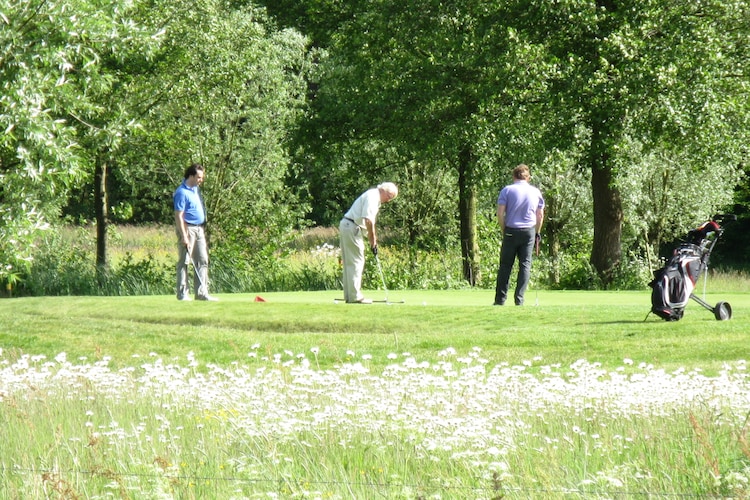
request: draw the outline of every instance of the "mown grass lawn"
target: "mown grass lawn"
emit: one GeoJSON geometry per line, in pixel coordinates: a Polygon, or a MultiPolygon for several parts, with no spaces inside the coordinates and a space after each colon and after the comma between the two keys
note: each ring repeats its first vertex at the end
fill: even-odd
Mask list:
{"type": "MultiPolygon", "coordinates": [[[[691,300],[681,321],[667,323],[648,313],[650,305],[649,292],[528,291],[526,306],[492,306],[493,291],[481,290],[456,291],[389,291],[387,304],[351,305],[338,302],[340,292],[333,291],[293,293],[225,294],[218,303],[180,302],[170,296],[109,297],[49,297],[0,300],[0,346],[8,351],[53,356],[65,351],[70,359],[111,357],[115,364],[127,364],[133,355],[158,354],[166,359],[183,358],[191,351],[208,362],[227,363],[246,360],[249,352],[259,350],[268,355],[287,352],[300,353],[319,348],[318,361],[323,368],[357,356],[370,355],[375,366],[388,365],[388,355],[407,352],[421,359],[433,359],[437,352],[449,347],[464,351],[477,347],[492,362],[518,363],[534,358],[567,365],[581,358],[615,368],[625,359],[662,366],[667,369],[699,367],[713,373],[725,362],[746,358],[750,352],[750,293],[710,293],[705,298],[712,305],[720,300],[731,302],[734,312],[730,321],[717,321],[712,313],[691,300]]],[[[384,292],[372,291],[368,296],[384,301],[384,292]]]]}

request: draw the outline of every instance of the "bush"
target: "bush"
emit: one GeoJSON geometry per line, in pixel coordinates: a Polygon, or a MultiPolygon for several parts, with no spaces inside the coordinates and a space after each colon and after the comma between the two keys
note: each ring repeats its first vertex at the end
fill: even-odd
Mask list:
{"type": "Polygon", "coordinates": [[[62,232],[51,232],[47,237],[39,252],[35,255],[28,274],[24,276],[16,290],[17,295],[45,296],[68,295],[149,295],[174,293],[174,264],[168,264],[150,255],[138,260],[129,252],[122,257],[116,265],[103,269],[97,269],[91,232],[80,227],[73,235],[62,232]]]}
{"type": "Polygon", "coordinates": [[[212,290],[218,293],[223,292],[305,291],[314,290],[340,289],[339,282],[341,274],[338,249],[329,244],[325,243],[312,249],[295,251],[288,253],[258,257],[251,263],[227,255],[214,259],[211,269],[212,290]]]}
{"type": "Polygon", "coordinates": [[[149,255],[145,259],[136,261],[132,255],[128,253],[122,261],[115,267],[100,273],[98,277],[99,283],[98,292],[102,295],[161,295],[175,293],[176,271],[174,265],[169,265],[157,261],[153,256],[149,255]]]}
{"type": "MultiPolygon", "coordinates": [[[[175,286],[175,252],[171,235],[160,238],[161,246],[138,247],[134,242],[136,230],[129,226],[127,248],[110,246],[112,265],[102,271],[95,268],[95,241],[91,228],[68,229],[50,234],[33,261],[29,272],[16,287],[15,295],[138,295],[173,294],[175,286]]],[[[317,229],[307,237],[298,237],[289,249],[274,248],[271,244],[254,254],[250,260],[225,248],[210,248],[211,256],[209,275],[211,293],[249,293],[280,291],[341,290],[341,264],[336,231],[317,229]]],[[[470,286],[463,278],[460,248],[452,247],[438,252],[387,244],[379,250],[383,278],[388,289],[461,289],[470,286]]],[[[588,290],[602,289],[602,284],[586,255],[561,253],[554,262],[544,254],[534,259],[530,287],[540,289],[546,288],[588,290]]],[[[644,260],[628,254],[614,274],[613,289],[645,289],[652,273],[644,260]]],[[[481,274],[477,284],[479,288],[494,289],[499,256],[499,241],[489,239],[482,244],[481,274]]],[[[375,259],[368,252],[362,287],[367,290],[378,290],[384,287],[375,259]]],[[[172,228],[160,230],[150,227],[146,230],[150,242],[154,241],[154,233],[165,233],[172,228]]],[[[515,286],[516,266],[511,276],[511,287],[515,286]]],[[[121,238],[122,232],[112,230],[113,238],[121,238]]]]}
{"type": "Polygon", "coordinates": [[[91,259],[87,259],[85,255],[70,251],[65,254],[54,253],[43,254],[35,258],[28,275],[24,277],[17,288],[17,295],[47,296],[52,295],[94,295],[97,280],[94,270],[91,266],[91,259]]]}

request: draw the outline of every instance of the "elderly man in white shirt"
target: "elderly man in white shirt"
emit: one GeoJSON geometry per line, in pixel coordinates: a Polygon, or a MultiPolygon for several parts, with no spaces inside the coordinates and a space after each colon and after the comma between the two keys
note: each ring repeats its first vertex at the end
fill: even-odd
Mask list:
{"type": "Polygon", "coordinates": [[[365,262],[365,252],[363,232],[366,232],[372,252],[377,258],[378,250],[378,243],[376,229],[376,218],[381,205],[394,199],[398,194],[398,187],[393,182],[386,182],[364,192],[357,198],[340,222],[340,244],[343,268],[343,280],[344,298],[347,303],[371,303],[372,301],[363,297],[361,290],[362,275],[365,262]]]}

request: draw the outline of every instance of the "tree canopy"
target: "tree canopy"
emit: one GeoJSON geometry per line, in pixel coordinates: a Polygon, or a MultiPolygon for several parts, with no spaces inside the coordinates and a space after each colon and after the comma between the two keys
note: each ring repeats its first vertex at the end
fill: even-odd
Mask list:
{"type": "MultiPolygon", "coordinates": [[[[458,2],[426,1],[418,3],[386,0],[369,5],[335,29],[317,96],[317,130],[329,147],[339,151],[343,144],[361,144],[364,138],[388,148],[395,143],[404,151],[402,164],[418,157],[422,165],[439,165],[457,172],[462,245],[471,249],[472,200],[476,190],[502,179],[502,173],[521,161],[534,165],[539,179],[560,169],[552,163],[560,151],[579,172],[587,171],[591,189],[593,228],[591,262],[606,285],[621,262],[623,224],[628,224],[628,247],[641,229],[650,236],[643,244],[656,244],[684,219],[687,205],[692,217],[704,217],[729,202],[747,151],[747,2],[699,2],[600,0],[458,2]],[[640,220],[626,221],[626,214],[640,215],[640,220]]],[[[356,162],[343,155],[338,159],[343,168],[356,162]]]]}
{"type": "Polygon", "coordinates": [[[0,125],[4,132],[0,139],[0,276],[12,280],[22,272],[28,262],[39,231],[56,219],[70,192],[89,174],[93,151],[82,143],[81,134],[83,130],[99,143],[114,143],[131,129],[132,124],[126,114],[119,115],[117,103],[104,102],[102,97],[109,94],[117,83],[118,64],[130,64],[129,60],[148,58],[158,45],[161,34],[147,30],[133,22],[134,11],[130,2],[113,1],[106,4],[84,0],[69,2],[27,0],[5,5],[0,14],[0,125]]]}
{"type": "Polygon", "coordinates": [[[186,166],[197,161],[207,166],[206,193],[216,251],[230,258],[271,258],[294,228],[310,224],[335,224],[349,203],[365,188],[388,179],[400,184],[402,194],[384,219],[402,245],[436,250],[460,245],[464,276],[472,285],[480,281],[480,232],[493,220],[496,196],[515,164],[528,163],[549,204],[545,238],[553,260],[566,252],[586,253],[602,284],[606,286],[634,254],[648,254],[686,229],[686,225],[732,204],[736,187],[745,179],[750,110],[748,67],[749,2],[745,0],[556,0],[394,0],[335,2],[328,0],[229,1],[197,0],[189,5],[149,0],[121,2],[23,0],[0,8],[0,243],[0,279],[15,279],[28,263],[40,231],[64,213],[90,219],[95,207],[108,204],[100,220],[171,222],[170,197],[186,166]]]}

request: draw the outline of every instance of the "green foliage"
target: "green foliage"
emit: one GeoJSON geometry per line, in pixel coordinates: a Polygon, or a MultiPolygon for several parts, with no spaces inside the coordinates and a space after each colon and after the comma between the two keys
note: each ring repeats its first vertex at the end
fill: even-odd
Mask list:
{"type": "Polygon", "coordinates": [[[93,254],[80,244],[68,245],[63,242],[58,235],[52,234],[45,239],[44,246],[46,250],[35,256],[33,263],[18,289],[18,293],[23,295],[44,296],[67,295],[98,295],[97,277],[94,262],[93,254]]]}
{"type": "Polygon", "coordinates": [[[151,255],[142,260],[135,260],[131,254],[126,254],[125,258],[113,269],[100,272],[98,278],[100,284],[99,291],[101,295],[162,295],[171,293],[175,286],[175,266],[166,264],[158,261],[151,255]]]}
{"type": "Polygon", "coordinates": [[[588,255],[584,253],[563,253],[558,254],[554,259],[544,258],[535,260],[532,269],[532,278],[531,287],[535,285],[553,289],[568,290],[595,290],[601,288],[601,282],[594,267],[590,264],[588,255]]]}
{"type": "MultiPolygon", "coordinates": [[[[124,226],[111,230],[108,245],[113,252],[110,265],[104,269],[97,269],[94,262],[95,235],[90,226],[51,232],[41,243],[27,273],[20,276],[13,292],[17,295],[134,295],[173,294],[176,253],[171,227],[142,227],[124,226]]],[[[317,236],[300,236],[285,250],[273,250],[269,245],[264,252],[249,260],[227,251],[225,246],[211,251],[209,274],[211,292],[217,293],[238,293],[327,290],[340,290],[341,269],[337,230],[313,231],[317,236]]],[[[427,250],[398,243],[400,236],[381,232],[380,261],[387,290],[460,290],[468,286],[461,274],[461,255],[455,247],[427,250]]],[[[533,260],[531,289],[598,289],[603,287],[583,252],[575,255],[570,248],[560,252],[554,257],[543,248],[541,254],[533,260]]],[[[477,288],[494,289],[500,250],[499,230],[493,220],[481,218],[480,240],[482,244],[483,265],[477,288]]],[[[643,290],[650,279],[650,269],[645,261],[636,255],[630,255],[626,265],[619,266],[610,289],[643,290]]],[[[383,291],[382,279],[372,256],[367,254],[362,289],[373,291],[378,295],[383,291]]]]}
{"type": "Polygon", "coordinates": [[[196,160],[207,166],[206,196],[217,285],[230,289],[332,286],[332,269],[284,262],[294,230],[310,222],[335,225],[356,196],[384,179],[399,183],[402,195],[378,218],[405,261],[393,283],[454,287],[454,255],[464,244],[457,232],[478,223],[483,258],[480,286],[491,287],[499,245],[492,224],[495,199],[513,164],[527,162],[548,200],[548,219],[544,232],[544,282],[553,287],[599,286],[634,287],[643,280],[637,263],[652,261],[662,243],[731,204],[731,191],[739,181],[748,142],[748,3],[743,1],[659,2],[501,1],[425,2],[333,2],[326,0],[266,2],[271,17],[251,3],[199,0],[187,8],[178,2],[93,3],[85,0],[62,4],[31,0],[7,6],[0,19],[0,274],[0,282],[17,282],[33,272],[29,266],[48,221],[56,220],[62,207],[77,220],[91,219],[93,168],[109,168],[110,214],[115,220],[172,222],[171,195],[187,165],[196,160]],[[473,222],[457,210],[476,194],[478,218],[473,222]],[[583,255],[592,250],[604,259],[591,259],[600,275],[592,281],[583,255]],[[447,255],[442,268],[431,260],[434,253],[447,255]],[[601,262],[621,263],[602,276],[601,262]]]}
{"type": "Polygon", "coordinates": [[[144,103],[141,131],[129,138],[121,156],[118,176],[122,191],[127,186],[137,195],[143,194],[143,202],[135,201],[145,213],[160,214],[160,221],[167,223],[172,220],[171,193],[181,181],[184,169],[192,162],[202,163],[206,168],[204,191],[210,225],[211,246],[225,257],[255,260],[281,247],[291,229],[303,219],[308,209],[285,185],[289,162],[286,146],[288,134],[305,110],[305,77],[311,63],[306,39],[294,30],[275,30],[261,11],[250,7],[232,7],[221,1],[205,0],[185,9],[179,4],[162,4],[148,13],[150,23],[164,26],[165,40],[153,69],[134,90],[144,103]]]}
{"type": "Polygon", "coordinates": [[[554,123],[549,129],[557,132],[547,144],[568,152],[583,146],[580,162],[592,171],[612,174],[611,183],[606,177],[594,184],[594,208],[595,234],[592,258],[601,274],[607,265],[616,265],[621,252],[619,226],[623,223],[622,249],[648,245],[643,236],[647,231],[651,242],[656,244],[662,231],[672,229],[671,224],[658,224],[653,218],[673,219],[683,216],[702,218],[706,210],[725,204],[737,180],[736,171],[746,133],[747,107],[735,98],[748,92],[737,75],[746,71],[747,56],[734,57],[748,50],[736,26],[746,25],[747,3],[710,2],[701,4],[624,2],[581,8],[579,1],[516,3],[519,15],[506,16],[528,41],[543,50],[545,59],[556,69],[548,76],[541,115],[554,123]],[[663,205],[650,215],[643,205],[654,208],[655,202],[663,205]],[[577,137],[578,126],[586,127],[588,133],[577,137]],[[674,205],[668,206],[664,199],[674,196],[674,205]],[[656,181],[656,189],[648,180],[651,174],[656,181]],[[640,206],[641,218],[632,214],[640,206]],[[681,170],[679,175],[672,175],[673,168],[681,170]],[[683,172],[690,181],[679,179],[683,172]],[[648,172],[641,169],[645,161],[648,172]]]}
{"type": "Polygon", "coordinates": [[[640,248],[644,258],[649,250],[652,259],[656,258],[662,245],[684,237],[688,231],[731,205],[733,189],[740,180],[740,173],[731,160],[718,158],[712,161],[709,168],[697,165],[688,157],[689,153],[681,152],[644,154],[638,146],[633,145],[630,149],[634,155],[627,160],[628,167],[622,169],[626,172],[618,181],[625,200],[625,217],[628,223],[625,227],[625,240],[633,242],[631,248],[640,248]]]}
{"type": "MultiPolygon", "coordinates": [[[[666,227],[654,219],[669,218],[669,227],[676,226],[675,218],[701,219],[707,210],[726,204],[737,179],[737,167],[746,143],[747,91],[740,76],[746,72],[747,48],[736,26],[747,26],[747,4],[720,1],[688,5],[680,2],[600,5],[578,2],[423,2],[418,10],[406,2],[382,2],[362,8],[362,13],[337,27],[317,80],[315,111],[305,143],[309,156],[304,156],[316,192],[329,199],[338,195],[334,190],[347,189],[352,176],[380,171],[377,160],[358,162],[362,152],[381,145],[393,145],[403,152],[396,165],[404,166],[410,158],[447,172],[457,167],[457,154],[468,144],[480,167],[472,185],[481,187],[480,200],[497,190],[502,171],[520,161],[528,162],[539,173],[535,179],[549,189],[554,226],[547,229],[553,253],[561,242],[593,248],[592,261],[609,283],[624,248],[639,247],[644,254],[666,227]],[[652,205],[663,198],[643,185],[653,185],[648,179],[670,178],[663,192],[676,197],[658,208],[652,205]],[[577,227],[591,227],[591,216],[596,221],[593,238],[569,238],[582,232],[577,227]],[[595,180],[593,191],[582,196],[582,189],[595,180]],[[651,242],[643,241],[644,224],[651,242]],[[579,215],[567,225],[568,214],[579,215]],[[676,165],[680,175],[670,175],[676,165]],[[324,142],[317,150],[315,140],[324,142]]],[[[313,22],[297,11],[306,26],[313,22]]],[[[380,146],[378,158],[389,146],[380,146]]],[[[325,212],[316,220],[327,222],[325,212]]]]}
{"type": "Polygon", "coordinates": [[[126,113],[121,115],[123,123],[99,119],[117,106],[101,100],[118,82],[117,72],[110,63],[122,62],[130,54],[137,53],[139,58],[146,57],[157,41],[153,34],[132,21],[134,4],[127,2],[111,2],[104,4],[82,0],[71,2],[50,2],[32,0],[5,5],[0,20],[0,131],[0,218],[0,282],[26,271],[30,257],[35,251],[33,243],[47,226],[47,222],[57,218],[70,190],[91,173],[90,160],[97,150],[87,150],[82,142],[81,131],[86,130],[102,144],[114,142],[130,125],[126,113]]]}
{"type": "Polygon", "coordinates": [[[93,255],[94,242],[92,233],[86,228],[78,228],[72,236],[61,231],[49,231],[41,246],[44,250],[35,255],[28,272],[19,283],[15,292],[19,295],[48,296],[67,295],[102,295],[111,296],[134,295],[161,295],[174,293],[175,277],[174,263],[167,263],[149,252],[142,256],[136,257],[128,251],[112,266],[102,269],[97,269],[93,255]]]}
{"type": "Polygon", "coordinates": [[[220,255],[213,258],[210,274],[211,274],[212,290],[223,293],[230,292],[242,293],[293,290],[335,290],[340,288],[341,273],[337,249],[325,244],[312,249],[301,250],[282,255],[267,255],[249,262],[231,258],[223,259],[220,255]]]}

